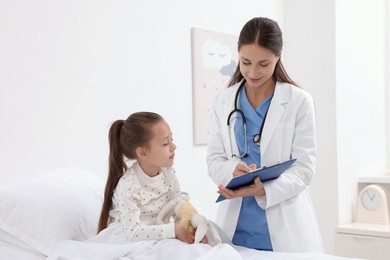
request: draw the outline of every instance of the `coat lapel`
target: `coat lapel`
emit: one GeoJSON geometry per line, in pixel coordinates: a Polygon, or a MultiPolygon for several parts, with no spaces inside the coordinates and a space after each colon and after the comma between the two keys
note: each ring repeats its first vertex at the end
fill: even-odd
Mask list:
{"type": "Polygon", "coordinates": [[[284,113],[285,108],[284,104],[288,102],[290,98],[290,88],[282,83],[277,83],[275,87],[275,91],[270,106],[264,126],[260,144],[261,150],[261,158],[264,158],[264,154],[275,131],[284,113]]]}

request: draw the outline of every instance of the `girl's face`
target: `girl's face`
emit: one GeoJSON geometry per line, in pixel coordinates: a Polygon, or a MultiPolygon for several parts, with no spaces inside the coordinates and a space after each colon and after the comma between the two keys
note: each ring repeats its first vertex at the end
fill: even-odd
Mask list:
{"type": "Polygon", "coordinates": [[[173,142],[172,135],[169,125],[163,120],[156,124],[152,127],[153,137],[150,141],[148,147],[144,148],[145,155],[142,159],[142,167],[145,172],[149,175],[153,175],[157,174],[161,167],[170,167],[174,164],[174,159],[176,146],[173,142]]]}
{"type": "Polygon", "coordinates": [[[262,47],[255,43],[252,44],[242,45],[240,49],[239,54],[240,71],[246,81],[246,85],[250,87],[257,88],[274,84],[274,81],[272,77],[276,64],[280,58],[270,50],[262,47]]]}

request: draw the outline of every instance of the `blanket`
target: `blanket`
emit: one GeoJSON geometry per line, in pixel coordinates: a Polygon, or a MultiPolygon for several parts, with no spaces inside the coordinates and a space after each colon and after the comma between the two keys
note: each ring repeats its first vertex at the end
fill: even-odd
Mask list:
{"type": "Polygon", "coordinates": [[[227,260],[257,260],[259,259],[266,260],[270,259],[275,260],[348,260],[352,259],[325,254],[315,253],[292,253],[270,252],[256,250],[237,246],[226,243],[223,243],[216,246],[211,246],[207,244],[187,244],[176,239],[167,239],[165,240],[156,240],[136,242],[127,244],[112,244],[83,241],[64,241],[56,248],[51,252],[47,259],[50,260],[81,260],[88,259],[111,260],[159,260],[163,259],[178,260],[188,259],[201,260],[227,260]]]}

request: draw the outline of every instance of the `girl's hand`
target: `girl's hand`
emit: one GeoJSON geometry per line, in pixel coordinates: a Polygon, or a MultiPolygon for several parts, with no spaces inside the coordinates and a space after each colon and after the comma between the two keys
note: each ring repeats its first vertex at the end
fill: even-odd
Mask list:
{"type": "Polygon", "coordinates": [[[208,244],[208,240],[206,236],[204,236],[202,240],[201,239],[200,243],[208,244]]]}
{"type": "Polygon", "coordinates": [[[259,178],[260,177],[256,177],[254,180],[254,184],[248,185],[249,186],[242,187],[236,190],[232,190],[228,189],[222,185],[219,185],[218,188],[219,188],[218,193],[228,199],[232,199],[237,197],[252,196],[260,196],[265,195],[265,190],[262,183],[259,178]]]}
{"type": "Polygon", "coordinates": [[[180,240],[186,243],[192,244],[193,242],[194,244],[195,236],[194,232],[187,231],[183,226],[178,223],[176,224],[175,225],[175,237],[180,240]]]}
{"type": "Polygon", "coordinates": [[[233,175],[234,177],[242,175],[255,169],[256,167],[255,163],[248,166],[243,162],[242,162],[238,164],[237,164],[234,171],[233,170],[233,175]]]}

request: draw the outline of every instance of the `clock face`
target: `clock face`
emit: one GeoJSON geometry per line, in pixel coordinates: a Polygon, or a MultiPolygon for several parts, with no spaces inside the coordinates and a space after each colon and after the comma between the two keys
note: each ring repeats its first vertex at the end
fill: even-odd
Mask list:
{"type": "Polygon", "coordinates": [[[361,198],[361,202],[364,207],[369,210],[373,210],[377,209],[380,205],[382,200],[380,195],[376,189],[370,188],[368,188],[362,193],[361,198]]]}

